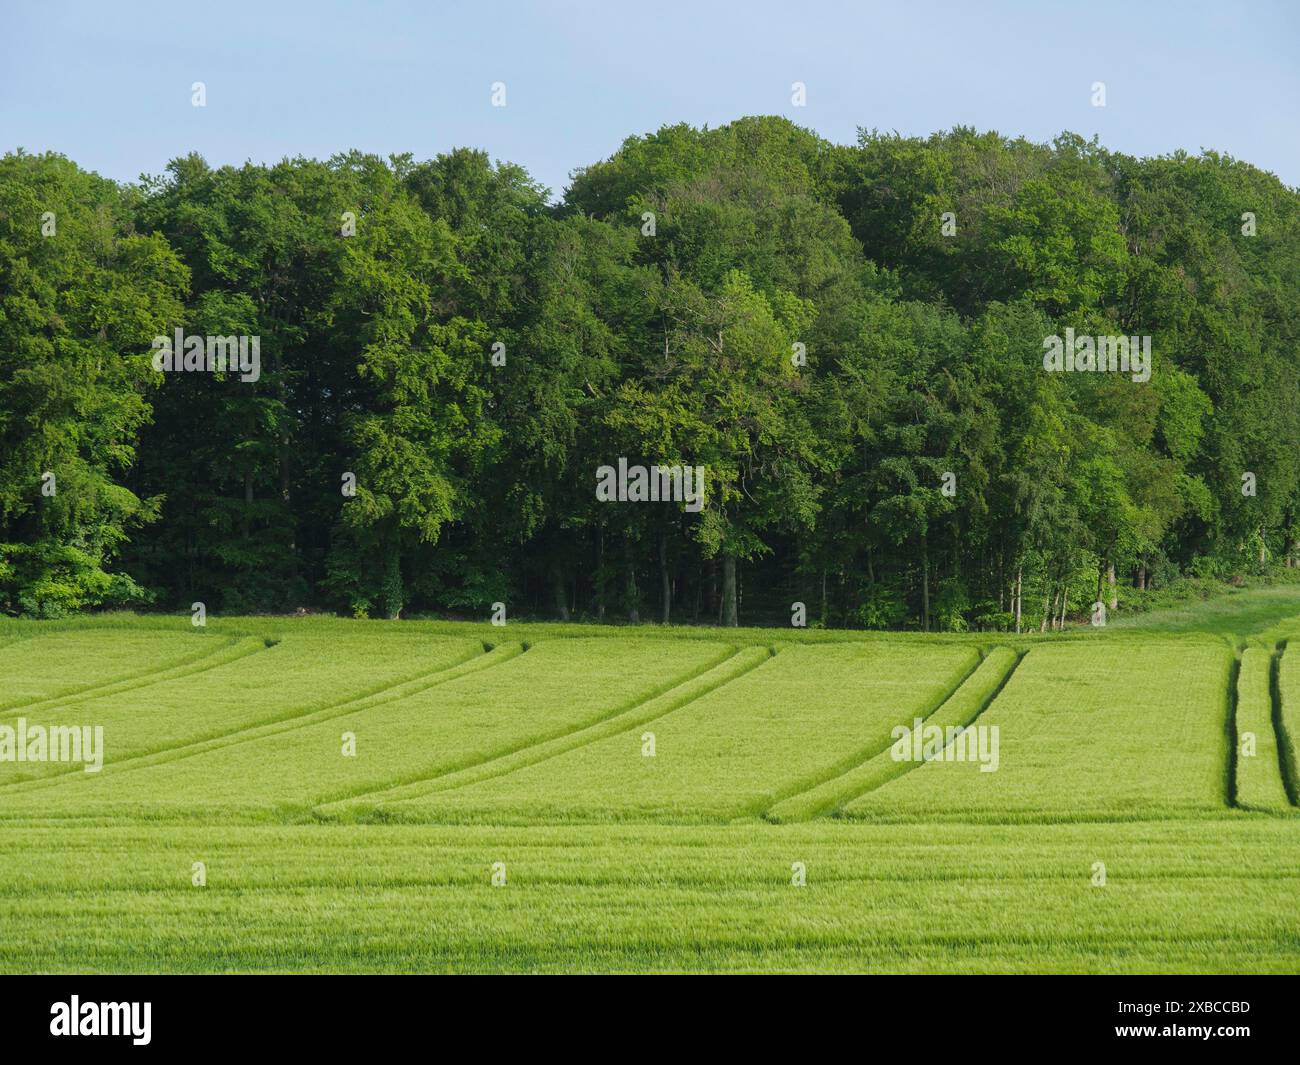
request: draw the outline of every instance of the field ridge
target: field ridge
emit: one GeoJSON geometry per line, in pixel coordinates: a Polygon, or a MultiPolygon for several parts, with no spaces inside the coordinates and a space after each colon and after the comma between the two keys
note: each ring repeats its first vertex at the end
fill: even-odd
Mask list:
{"type": "MultiPolygon", "coordinates": [[[[827,813],[884,784],[923,763],[897,761],[890,757],[889,747],[860,763],[803,791],[788,796],[772,805],[764,814],[765,819],[780,823],[809,820],[827,813]]],[[[928,724],[968,727],[980,716],[1006,684],[1027,652],[1018,652],[1010,648],[994,647],[944,699],[921,718],[928,724]]]]}
{"type": "Polygon", "coordinates": [[[1273,685],[1276,651],[1262,646],[1249,646],[1242,652],[1236,684],[1234,747],[1235,761],[1234,806],[1250,810],[1273,811],[1290,809],[1282,771],[1284,756],[1279,748],[1274,718],[1273,685]],[[1254,736],[1254,752],[1247,755],[1243,749],[1245,736],[1254,736]]]}
{"type": "Polygon", "coordinates": [[[1239,739],[1238,720],[1243,657],[1249,648],[1242,641],[1234,647],[1228,674],[1226,701],[1227,710],[1224,731],[1227,745],[1224,769],[1224,803],[1229,808],[1238,808],[1238,745],[1239,739]]]}
{"type": "Polygon", "coordinates": [[[266,642],[250,637],[218,637],[221,642],[214,647],[204,649],[194,655],[181,658],[164,667],[144,670],[120,676],[108,681],[90,684],[31,701],[0,704],[0,718],[38,712],[63,703],[86,701],[147,687],[154,684],[206,671],[238,660],[243,657],[266,649],[266,642]],[[225,651],[231,651],[244,642],[254,642],[254,645],[228,657],[220,657],[225,651]]]}
{"type": "Polygon", "coordinates": [[[342,809],[357,810],[356,801],[365,800],[365,809],[379,802],[401,802],[490,780],[567,753],[631,728],[647,724],[724,687],[775,657],[775,650],[750,646],[746,648],[734,648],[724,657],[692,672],[667,688],[594,723],[535,744],[529,744],[438,775],[331,799],[319,805],[316,811],[326,811],[337,803],[342,809]]]}
{"type": "MultiPolygon", "coordinates": [[[[278,718],[200,739],[141,753],[117,762],[106,763],[103,771],[126,772],[176,761],[329,720],[357,710],[362,710],[415,695],[434,687],[500,664],[523,653],[526,649],[521,643],[495,646],[490,650],[470,650],[466,656],[437,670],[427,671],[395,684],[388,683],[373,690],[307,713],[278,718]]],[[[0,785],[0,789],[10,793],[35,790],[61,783],[70,776],[79,779],[84,775],[79,767],[72,767],[67,772],[0,785]]]]}
{"type": "Polygon", "coordinates": [[[724,654],[674,681],[661,690],[639,699],[631,705],[620,708],[595,723],[579,726],[566,733],[495,754],[468,765],[442,771],[431,777],[423,776],[399,783],[338,796],[317,804],[317,812],[332,813],[329,807],[352,810],[371,807],[380,802],[400,802],[498,777],[571,751],[630,728],[649,723],[723,687],[775,657],[775,648],[730,646],[724,654]],[[720,675],[709,681],[714,672],[720,675]]]}
{"type": "Polygon", "coordinates": [[[1300,764],[1297,760],[1297,740],[1300,736],[1300,720],[1291,721],[1290,717],[1300,717],[1297,713],[1298,708],[1287,708],[1282,677],[1283,664],[1289,653],[1289,641],[1284,638],[1277,641],[1271,657],[1269,683],[1270,687],[1271,719],[1276,737],[1279,768],[1285,793],[1292,806],[1300,806],[1300,764]]]}

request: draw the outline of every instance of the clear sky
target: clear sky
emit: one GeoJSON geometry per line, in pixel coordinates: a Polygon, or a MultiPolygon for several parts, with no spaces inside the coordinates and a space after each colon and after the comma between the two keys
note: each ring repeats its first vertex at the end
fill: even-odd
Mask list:
{"type": "Polygon", "coordinates": [[[747,114],[783,114],[835,141],[852,142],[859,126],[919,135],[961,124],[1046,141],[1066,128],[1135,155],[1215,148],[1274,172],[1290,185],[1300,185],[1300,1],[951,2],[847,3],[752,0],[435,3],[217,0],[213,3],[0,1],[0,151],[52,149],[110,177],[127,180],[161,171],[169,159],[196,149],[215,165],[302,155],[325,157],[346,148],[429,157],[456,146],[473,146],[521,164],[558,194],[574,168],[609,156],[625,137],[675,122],[717,125],[747,114]],[[207,107],[191,107],[191,84],[206,82],[207,107]],[[791,83],[807,84],[807,106],[791,106],[791,83]],[[506,107],[491,106],[491,85],[505,82],[506,107]],[[1106,107],[1092,107],[1092,83],[1106,85],[1106,107]]]}

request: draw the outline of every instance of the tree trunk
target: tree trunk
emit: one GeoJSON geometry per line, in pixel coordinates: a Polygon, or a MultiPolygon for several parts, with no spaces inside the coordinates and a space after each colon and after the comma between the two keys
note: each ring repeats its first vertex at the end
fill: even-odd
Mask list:
{"type": "Polygon", "coordinates": [[[285,506],[286,510],[290,510],[292,505],[291,491],[289,447],[289,439],[286,434],[282,441],[282,450],[280,458],[279,475],[281,501],[285,506]]]}
{"type": "Polygon", "coordinates": [[[630,558],[626,564],[626,596],[628,607],[628,619],[633,624],[640,623],[639,610],[639,591],[637,583],[635,565],[630,558]]]}
{"type": "Polygon", "coordinates": [[[1109,589],[1108,609],[1112,611],[1116,610],[1118,606],[1118,595],[1114,562],[1108,560],[1107,569],[1107,578],[1109,589]]]}
{"type": "Polygon", "coordinates": [[[827,571],[824,565],[821,572],[821,622],[823,627],[828,627],[828,608],[827,585],[827,571]]]}
{"type": "Polygon", "coordinates": [[[628,566],[628,621],[635,625],[641,624],[641,593],[637,586],[637,571],[628,566]]]}
{"type": "Polygon", "coordinates": [[[722,625],[726,627],[738,627],[736,564],[736,559],[729,555],[723,555],[722,617],[722,625]]]}
{"type": "Polygon", "coordinates": [[[597,526],[596,533],[595,586],[595,603],[597,621],[604,621],[606,606],[606,582],[604,540],[604,525],[597,526]]]}
{"type": "Polygon", "coordinates": [[[396,544],[390,544],[386,550],[384,561],[384,575],[381,591],[381,608],[387,620],[398,620],[404,605],[404,594],[400,565],[400,552],[396,544]]]}
{"type": "Polygon", "coordinates": [[[289,527],[291,536],[289,546],[289,551],[291,559],[296,553],[296,531],[293,516],[291,493],[291,472],[290,468],[291,440],[286,432],[281,438],[279,462],[279,482],[281,499],[286,514],[290,516],[289,527]]]}
{"type": "Polygon", "coordinates": [[[1016,576],[1015,589],[1013,595],[1013,605],[1015,628],[1015,633],[1020,633],[1022,628],[1022,595],[1023,591],[1022,578],[1022,567],[1018,567],[1016,576]]]}
{"type": "Polygon", "coordinates": [[[923,534],[922,539],[922,558],[923,564],[922,595],[923,631],[929,632],[930,628],[929,570],[928,544],[927,539],[923,534]]]}
{"type": "Polygon", "coordinates": [[[667,530],[662,528],[659,531],[659,561],[661,584],[661,623],[665,625],[670,624],[672,596],[672,589],[667,557],[667,530]]]}
{"type": "Polygon", "coordinates": [[[560,564],[556,563],[551,566],[552,583],[555,609],[559,620],[566,622],[570,620],[566,583],[563,571],[560,564]]]}

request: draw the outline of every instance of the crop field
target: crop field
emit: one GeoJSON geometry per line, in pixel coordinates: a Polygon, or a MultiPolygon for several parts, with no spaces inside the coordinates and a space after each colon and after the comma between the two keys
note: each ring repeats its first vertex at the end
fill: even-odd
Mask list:
{"type": "Polygon", "coordinates": [[[1296,805],[1300,657],[1288,648],[1300,611],[1295,601],[1235,633],[1226,621],[1073,630],[1063,634],[938,636],[824,631],[351,621],[313,617],[212,619],[201,629],[180,618],[105,615],[73,622],[0,622],[0,971],[414,971],[1300,972],[1300,812],[1296,805]]]}
{"type": "MultiPolygon", "coordinates": [[[[974,648],[907,648],[885,643],[789,648],[767,658],[749,672],[648,723],[518,769],[458,788],[397,792],[392,809],[421,820],[452,820],[462,817],[504,823],[623,818],[721,822],[758,815],[787,794],[800,792],[870,757],[888,745],[891,727],[928,715],[979,661],[974,648]],[[646,752],[650,736],[655,743],[653,757],[646,752]]],[[[390,796],[377,796],[372,800],[384,811],[390,796]]]]}
{"type": "Polygon", "coordinates": [[[997,698],[980,717],[981,726],[999,728],[1000,744],[998,771],[986,773],[970,762],[933,760],[846,805],[845,815],[856,817],[897,816],[923,820],[954,819],[1109,820],[1215,814],[1227,806],[1231,649],[1212,639],[1182,639],[1148,645],[1129,643],[1106,646],[1083,642],[1035,648],[1027,652],[997,698]]]}

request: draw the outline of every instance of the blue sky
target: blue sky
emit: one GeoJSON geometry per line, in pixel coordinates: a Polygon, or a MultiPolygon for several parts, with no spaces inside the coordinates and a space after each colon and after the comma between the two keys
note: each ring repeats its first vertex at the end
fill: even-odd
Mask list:
{"type": "Polygon", "coordinates": [[[6,0],[0,12],[0,149],[56,150],[107,176],[126,180],[161,171],[170,158],[196,149],[215,164],[329,154],[352,147],[384,154],[408,150],[421,159],[464,144],[521,164],[559,194],[574,168],[609,156],[626,136],[678,121],[717,125],[746,114],[783,114],[835,141],[852,142],[860,125],[919,135],[961,124],[1045,141],[1066,128],[1135,155],[1216,148],[1274,172],[1290,185],[1300,185],[1300,3],[1035,2],[961,3],[675,2],[377,3],[100,3],[6,0]],[[506,83],[507,107],[491,107],[490,90],[496,80],[506,83]],[[207,107],[191,107],[192,82],[206,82],[207,107]],[[791,106],[790,85],[807,84],[807,107],[791,106]],[[1106,83],[1107,107],[1091,106],[1092,82],[1106,83]]]}

